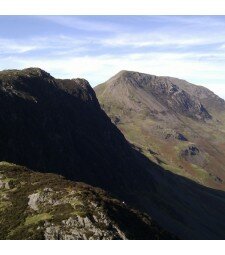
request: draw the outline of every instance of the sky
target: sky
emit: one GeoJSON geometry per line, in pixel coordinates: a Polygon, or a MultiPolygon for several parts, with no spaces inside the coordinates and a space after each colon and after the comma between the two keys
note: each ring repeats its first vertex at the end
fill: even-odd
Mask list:
{"type": "Polygon", "coordinates": [[[221,97],[225,99],[225,16],[0,16],[0,70],[9,69],[21,69],[29,67],[40,67],[56,78],[86,78],[93,87],[107,80],[121,70],[130,70],[157,75],[177,77],[198,85],[202,85],[208,88],[221,97]]]}

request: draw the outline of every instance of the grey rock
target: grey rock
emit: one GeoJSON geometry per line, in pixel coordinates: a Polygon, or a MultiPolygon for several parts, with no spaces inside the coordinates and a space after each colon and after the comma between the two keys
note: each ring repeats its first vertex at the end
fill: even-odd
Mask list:
{"type": "Polygon", "coordinates": [[[6,189],[10,189],[12,187],[9,182],[5,182],[5,187],[6,189]]]}
{"type": "Polygon", "coordinates": [[[204,152],[199,149],[195,144],[189,144],[186,148],[182,149],[180,153],[180,156],[187,161],[193,164],[199,165],[199,166],[203,167],[206,162],[206,158],[204,152]]]}
{"type": "Polygon", "coordinates": [[[0,188],[3,188],[8,189],[12,188],[12,184],[11,186],[10,184],[8,181],[4,181],[0,180],[0,188]]]}
{"type": "Polygon", "coordinates": [[[127,239],[124,233],[116,226],[111,226],[111,228],[107,228],[107,226],[103,224],[105,223],[109,225],[109,223],[106,219],[100,218],[93,223],[88,217],[80,217],[78,214],[77,216],[68,218],[68,219],[62,221],[60,225],[50,225],[49,223],[45,223],[45,234],[44,232],[45,239],[52,240],[60,239],[67,240],[89,240],[110,239],[127,239]],[[96,225],[95,222],[102,223],[96,225]]]}
{"type": "Polygon", "coordinates": [[[35,193],[28,196],[29,199],[28,204],[30,208],[36,211],[37,209],[38,211],[38,205],[37,203],[40,197],[40,194],[39,193],[35,193]]]}
{"type": "Polygon", "coordinates": [[[4,182],[0,180],[0,188],[4,188],[5,187],[5,183],[4,182]]]}
{"type": "Polygon", "coordinates": [[[34,193],[28,196],[29,199],[28,204],[29,205],[31,209],[36,210],[40,209],[38,205],[46,205],[48,204],[53,205],[57,205],[61,203],[60,201],[52,199],[52,195],[54,194],[53,190],[50,188],[45,188],[41,191],[36,193],[34,193]]]}

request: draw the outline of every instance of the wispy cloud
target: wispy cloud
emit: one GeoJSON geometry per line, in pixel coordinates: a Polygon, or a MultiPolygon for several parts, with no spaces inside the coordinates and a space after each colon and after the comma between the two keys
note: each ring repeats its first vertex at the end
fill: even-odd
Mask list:
{"type": "Polygon", "coordinates": [[[199,56],[196,57],[194,54],[178,54],[174,52],[164,54],[160,53],[136,54],[128,54],[117,56],[111,55],[89,56],[87,55],[75,57],[66,57],[55,59],[39,57],[33,58],[24,58],[22,57],[1,59],[0,68],[4,68],[7,62],[11,60],[11,66],[16,67],[25,68],[31,66],[38,66],[48,71],[54,76],[64,78],[69,78],[82,77],[88,79],[93,86],[106,80],[113,75],[123,69],[132,70],[158,75],[164,75],[182,78],[199,85],[207,85],[212,90],[217,93],[220,91],[221,96],[225,96],[220,89],[225,79],[225,63],[221,64],[210,63],[198,60],[199,56]],[[202,81],[202,77],[204,77],[204,81],[202,81]]]}
{"type": "Polygon", "coordinates": [[[37,48],[33,43],[28,44],[26,43],[21,43],[11,39],[8,39],[0,38],[0,54],[4,54],[17,53],[23,53],[28,52],[34,50],[38,49],[37,48]]]}
{"type": "MultiPolygon", "coordinates": [[[[109,38],[105,39],[101,41],[102,44],[114,47],[125,46],[141,47],[156,46],[177,46],[175,47],[188,46],[201,45],[215,43],[215,41],[214,41],[209,38],[203,38],[187,36],[180,36],[174,37],[174,35],[164,34],[158,34],[154,33],[146,34],[139,34],[137,33],[135,37],[131,34],[122,34],[122,35],[109,38]]],[[[216,43],[220,42],[224,42],[224,38],[217,39],[216,43]]]]}
{"type": "Polygon", "coordinates": [[[107,32],[114,31],[118,31],[119,28],[121,28],[121,26],[114,24],[116,23],[108,22],[101,22],[97,21],[89,20],[86,19],[81,16],[42,16],[43,19],[47,19],[47,20],[63,26],[76,29],[76,30],[93,31],[107,32]]]}
{"type": "Polygon", "coordinates": [[[28,38],[17,40],[9,38],[0,38],[0,55],[16,55],[27,54],[29,53],[34,56],[38,54],[39,56],[42,51],[41,55],[45,57],[50,55],[53,56],[64,56],[74,54],[76,55],[77,53],[82,54],[83,52],[88,50],[89,46],[89,41],[86,39],[77,39],[72,37],[61,35],[57,35],[55,36],[48,36],[50,37],[42,36],[36,36],[28,38]]]}

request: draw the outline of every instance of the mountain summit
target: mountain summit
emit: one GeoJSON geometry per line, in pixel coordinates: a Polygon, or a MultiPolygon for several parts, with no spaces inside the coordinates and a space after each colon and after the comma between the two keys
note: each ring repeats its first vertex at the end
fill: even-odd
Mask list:
{"type": "MultiPolygon", "coordinates": [[[[186,116],[196,119],[205,121],[211,119],[212,117],[197,97],[195,97],[187,92],[184,88],[179,87],[177,82],[173,82],[173,80],[168,77],[160,77],[136,72],[126,71],[121,71],[106,82],[103,86],[105,86],[104,95],[105,97],[109,96],[116,96],[117,103],[123,104],[125,99],[128,107],[136,111],[146,109],[150,112],[148,113],[154,115],[155,112],[159,116],[164,116],[168,113],[173,114],[179,113],[186,116]]],[[[101,86],[100,86],[96,88],[97,94],[100,89],[101,91],[101,86]]]]}

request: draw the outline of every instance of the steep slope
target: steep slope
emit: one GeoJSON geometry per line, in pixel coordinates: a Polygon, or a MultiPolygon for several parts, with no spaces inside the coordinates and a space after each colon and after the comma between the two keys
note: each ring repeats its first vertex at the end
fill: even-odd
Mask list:
{"type": "Polygon", "coordinates": [[[208,89],[202,86],[195,85],[188,82],[184,80],[179,79],[170,77],[165,77],[180,88],[188,93],[193,97],[198,98],[201,102],[206,108],[207,110],[213,114],[215,114],[215,112],[220,112],[225,110],[225,101],[208,89]]]}
{"type": "Polygon", "coordinates": [[[132,143],[145,155],[158,164],[171,171],[192,179],[198,182],[213,188],[225,189],[225,173],[224,169],[225,161],[224,147],[225,143],[224,129],[225,125],[225,101],[204,87],[194,85],[179,79],[168,77],[162,77],[134,72],[126,71],[122,71],[104,83],[96,87],[95,90],[102,107],[125,136],[132,143]]]}
{"type": "Polygon", "coordinates": [[[102,190],[85,184],[68,181],[61,177],[55,174],[35,172],[24,167],[0,161],[0,239],[85,239],[168,239],[175,238],[164,231],[153,221],[147,215],[138,212],[110,196],[102,190]]]}
{"type": "Polygon", "coordinates": [[[82,181],[97,186],[109,189],[120,194],[121,190],[125,191],[126,181],[123,176],[129,176],[132,185],[136,185],[137,176],[141,175],[135,154],[123,136],[112,123],[100,107],[93,90],[87,81],[81,79],[65,80],[59,80],[55,79],[49,74],[39,69],[32,68],[19,71],[0,71],[0,160],[27,166],[32,169],[36,169],[42,171],[52,171],[63,175],[70,179],[82,181]]]}

